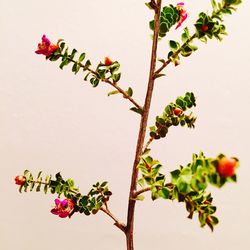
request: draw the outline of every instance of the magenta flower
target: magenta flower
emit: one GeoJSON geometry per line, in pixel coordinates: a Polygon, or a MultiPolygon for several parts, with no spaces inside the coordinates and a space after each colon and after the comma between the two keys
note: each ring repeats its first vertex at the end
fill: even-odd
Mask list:
{"type": "Polygon", "coordinates": [[[59,198],[55,199],[55,207],[51,210],[51,214],[52,213],[59,216],[59,217],[64,218],[68,217],[73,211],[74,209],[74,205],[73,201],[69,199],[65,199],[61,201],[62,200],[58,199],[59,198]]]}
{"type": "Polygon", "coordinates": [[[177,24],[176,29],[180,27],[181,25],[186,19],[188,15],[185,9],[183,8],[184,4],[185,3],[181,2],[177,4],[177,9],[179,9],[180,13],[180,18],[177,24]]]}
{"type": "Polygon", "coordinates": [[[47,56],[51,56],[59,47],[58,45],[52,44],[51,44],[50,40],[45,36],[47,35],[43,35],[42,38],[42,43],[39,43],[38,45],[38,49],[34,52],[37,54],[41,54],[47,56]]]}

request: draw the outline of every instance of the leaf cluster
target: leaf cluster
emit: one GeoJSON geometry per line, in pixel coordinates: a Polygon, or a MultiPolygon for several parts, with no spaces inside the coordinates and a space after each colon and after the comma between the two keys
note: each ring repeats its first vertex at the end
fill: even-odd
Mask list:
{"type": "Polygon", "coordinates": [[[96,214],[100,209],[104,205],[108,202],[110,197],[112,194],[107,185],[108,183],[105,181],[101,183],[98,182],[92,186],[91,190],[89,191],[87,195],[82,195],[79,191],[79,189],[75,187],[74,180],[70,179],[64,180],[60,173],[57,173],[54,180],[50,174],[44,178],[41,176],[43,172],[39,172],[36,178],[34,178],[30,171],[26,170],[24,172],[25,182],[20,186],[19,190],[21,193],[23,189],[24,192],[31,191],[35,188],[37,192],[41,191],[41,186],[46,195],[49,190],[53,194],[57,194],[59,198],[63,194],[67,199],[71,199],[74,203],[74,209],[73,213],[78,212],[86,214],[84,215],[96,214]]]}
{"type": "Polygon", "coordinates": [[[77,51],[76,49],[73,49],[70,53],[68,48],[63,40],[62,40],[58,42],[59,47],[58,50],[52,55],[46,58],[52,61],[56,61],[61,58],[61,62],[59,66],[62,69],[71,63],[73,64],[71,69],[74,74],[76,74],[82,69],[85,74],[84,79],[85,81],[89,80],[93,87],[97,87],[100,81],[112,80],[115,83],[119,81],[121,77],[121,73],[119,72],[120,64],[116,61],[114,62],[110,65],[105,65],[104,63],[100,62],[97,66],[95,71],[90,69],[91,63],[90,59],[86,59],[86,54],[85,52],[81,53],[76,59],[77,51]]]}
{"type": "MultiPolygon", "coordinates": [[[[151,196],[152,200],[160,198],[172,200],[177,200],[185,203],[186,209],[189,213],[188,218],[192,219],[195,212],[198,213],[198,217],[201,227],[208,225],[212,231],[214,227],[218,223],[218,219],[214,215],[216,208],[212,203],[213,199],[210,194],[205,194],[209,183],[221,188],[226,182],[236,181],[236,175],[226,178],[219,175],[217,171],[217,165],[219,160],[226,155],[221,154],[214,159],[205,157],[202,151],[199,155],[195,154],[193,156],[192,162],[187,164],[185,167],[181,166],[177,169],[170,172],[171,176],[171,180],[168,184],[165,180],[169,179],[163,174],[158,171],[163,167],[158,160],[154,160],[151,156],[146,156],[142,157],[138,167],[141,171],[142,177],[138,180],[138,184],[143,188],[148,187],[151,192],[151,196]]],[[[135,198],[142,200],[143,197],[141,195],[135,198]]]]}
{"type": "Polygon", "coordinates": [[[108,202],[110,197],[112,193],[108,188],[107,183],[106,181],[101,183],[97,182],[92,188],[87,195],[82,196],[78,201],[76,204],[77,204],[75,208],[76,212],[84,213],[85,215],[96,214],[101,208],[104,205],[108,202]]]}
{"type": "MultiPolygon", "coordinates": [[[[175,64],[175,66],[179,65],[180,55],[184,57],[190,56],[190,55],[199,48],[193,44],[193,40],[196,38],[206,43],[208,39],[217,38],[220,42],[225,34],[227,36],[226,28],[223,22],[223,15],[228,14],[232,14],[233,11],[237,11],[235,6],[239,5],[243,1],[239,0],[223,0],[220,2],[216,2],[216,0],[211,0],[213,10],[211,15],[206,14],[208,13],[202,12],[200,13],[197,20],[194,25],[195,29],[195,33],[191,36],[187,27],[186,27],[181,35],[181,39],[183,43],[181,46],[178,41],[170,40],[169,42],[170,50],[168,54],[168,59],[175,64]]],[[[161,59],[160,58],[159,62],[165,63],[165,60],[161,59]]]]}
{"type": "MultiPolygon", "coordinates": [[[[147,156],[145,157],[141,157],[141,159],[137,167],[141,170],[142,176],[143,177],[138,180],[138,184],[142,187],[146,185],[150,187],[152,200],[154,200],[160,197],[167,199],[169,196],[169,191],[167,187],[165,187],[165,175],[164,175],[159,172],[162,167],[158,160],[154,160],[151,156],[147,156]]],[[[140,200],[144,197],[140,196],[139,198],[140,200]]]]}
{"type": "Polygon", "coordinates": [[[188,114],[189,115],[185,114],[186,110],[196,106],[196,100],[194,94],[191,92],[187,92],[184,97],[180,96],[176,99],[175,103],[171,103],[166,106],[162,116],[157,116],[155,121],[155,125],[150,127],[150,137],[157,139],[164,138],[168,132],[169,128],[172,126],[185,126],[185,125],[190,128],[194,128],[194,124],[196,120],[196,116],[195,118],[192,113],[188,114]],[[179,109],[181,110],[181,114],[176,115],[175,111],[177,107],[179,109]]]}
{"type": "MultiPolygon", "coordinates": [[[[163,7],[160,18],[160,24],[159,37],[161,37],[161,38],[166,36],[166,34],[171,28],[173,26],[179,21],[180,17],[180,10],[176,7],[170,4],[170,5],[163,7]]],[[[149,22],[149,26],[151,30],[154,30],[155,23],[154,25],[154,20],[153,20],[149,22]]]]}

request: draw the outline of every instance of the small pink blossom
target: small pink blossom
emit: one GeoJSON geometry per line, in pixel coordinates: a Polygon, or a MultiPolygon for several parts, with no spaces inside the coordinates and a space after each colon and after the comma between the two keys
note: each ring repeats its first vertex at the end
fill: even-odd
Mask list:
{"type": "Polygon", "coordinates": [[[177,9],[179,9],[180,13],[180,18],[177,24],[176,29],[180,27],[181,25],[186,19],[188,15],[188,14],[184,8],[182,7],[184,7],[184,3],[182,2],[181,2],[177,4],[177,9]]]}
{"type": "Polygon", "coordinates": [[[59,216],[59,217],[64,218],[68,217],[73,211],[74,209],[74,205],[73,201],[69,199],[65,199],[61,201],[62,200],[58,199],[59,198],[55,199],[55,207],[51,210],[51,214],[52,213],[59,216]]]}
{"type": "Polygon", "coordinates": [[[52,44],[51,44],[50,40],[45,36],[47,35],[43,35],[42,38],[42,42],[38,44],[38,49],[34,52],[37,54],[41,54],[47,56],[51,56],[59,47],[58,45],[52,44]]]}

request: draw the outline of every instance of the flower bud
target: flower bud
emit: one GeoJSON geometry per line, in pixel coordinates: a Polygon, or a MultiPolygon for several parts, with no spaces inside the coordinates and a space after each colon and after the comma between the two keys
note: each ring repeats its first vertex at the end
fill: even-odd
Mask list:
{"type": "Polygon", "coordinates": [[[235,169],[237,165],[237,161],[235,160],[237,159],[224,157],[220,159],[217,167],[217,171],[219,174],[221,176],[227,178],[225,177],[230,177],[234,175],[235,173],[235,169]]]}
{"type": "Polygon", "coordinates": [[[113,64],[113,62],[109,57],[105,57],[104,62],[105,66],[109,66],[113,64]]]}
{"type": "Polygon", "coordinates": [[[20,185],[22,186],[26,181],[26,180],[25,176],[19,175],[15,177],[15,184],[20,185]]]}

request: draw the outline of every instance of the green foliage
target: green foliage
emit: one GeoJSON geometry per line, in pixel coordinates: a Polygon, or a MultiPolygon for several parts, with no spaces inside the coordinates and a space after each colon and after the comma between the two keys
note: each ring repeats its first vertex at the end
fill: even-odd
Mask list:
{"type": "Polygon", "coordinates": [[[74,203],[74,212],[78,212],[83,213],[86,215],[95,214],[102,208],[102,206],[108,202],[110,197],[112,194],[107,185],[108,183],[105,181],[101,183],[97,182],[96,185],[95,183],[87,195],[82,195],[79,191],[79,189],[75,187],[74,180],[70,179],[64,180],[60,173],[57,173],[54,180],[51,175],[46,176],[44,180],[41,176],[42,172],[40,171],[35,179],[33,176],[28,170],[24,170],[25,183],[20,186],[19,190],[21,193],[23,189],[26,193],[28,191],[32,191],[36,186],[36,191],[40,192],[42,187],[45,194],[49,191],[53,194],[56,193],[59,198],[62,195],[68,199],[71,199],[74,203]]]}
{"type": "MultiPolygon", "coordinates": [[[[180,17],[180,10],[172,5],[171,5],[163,7],[161,13],[160,20],[160,24],[159,37],[165,37],[167,32],[169,32],[169,31],[171,28],[173,26],[179,21],[180,17]]],[[[154,20],[153,20],[149,22],[149,26],[151,30],[154,30],[154,20]]]]}
{"type": "Polygon", "coordinates": [[[220,35],[226,35],[225,26],[218,21],[211,17],[206,14],[206,13],[203,12],[199,14],[199,17],[195,24],[196,32],[198,38],[202,41],[206,42],[208,37],[210,39],[212,39],[214,37],[218,39],[218,40],[222,40],[222,36],[220,35]]]}
{"type": "MultiPolygon", "coordinates": [[[[202,41],[206,43],[208,39],[217,38],[220,42],[225,34],[227,35],[225,26],[223,23],[223,14],[233,14],[231,13],[237,9],[234,7],[238,5],[243,1],[239,0],[222,0],[220,3],[215,0],[211,0],[213,11],[211,15],[209,15],[205,12],[201,12],[195,24],[194,24],[196,31],[194,35],[190,35],[187,26],[184,30],[181,36],[182,43],[184,44],[180,45],[179,42],[171,40],[169,42],[170,50],[168,54],[168,58],[175,64],[175,66],[179,65],[180,56],[187,57],[191,55],[192,53],[198,49],[198,47],[192,44],[194,39],[197,38],[202,41]]],[[[165,63],[164,59],[162,62],[165,63]]]]}
{"type": "Polygon", "coordinates": [[[141,159],[137,167],[139,168],[142,174],[142,178],[138,180],[139,185],[143,187],[146,185],[150,187],[151,191],[151,196],[153,200],[154,200],[160,197],[167,199],[169,194],[169,192],[168,188],[164,186],[165,182],[165,176],[159,172],[162,167],[158,160],[154,160],[151,156],[144,156],[146,157],[141,157],[141,159]]]}
{"type": "Polygon", "coordinates": [[[241,0],[223,0],[220,2],[216,2],[215,0],[211,0],[211,2],[213,10],[212,15],[210,16],[203,12],[199,14],[199,17],[195,24],[196,32],[197,37],[202,41],[206,43],[208,38],[211,39],[214,37],[217,39],[221,41],[222,39],[222,35],[227,35],[225,26],[223,23],[223,15],[226,14],[232,14],[232,12],[236,10],[235,6],[239,5],[241,2],[241,0]]]}
{"type": "Polygon", "coordinates": [[[112,193],[108,188],[106,180],[105,182],[101,183],[97,182],[92,188],[87,195],[81,196],[81,197],[78,201],[75,209],[81,213],[84,213],[85,215],[96,214],[102,207],[102,206],[108,202],[110,197],[112,193]]]}
{"type": "Polygon", "coordinates": [[[158,116],[156,117],[155,126],[150,127],[150,136],[155,139],[157,139],[164,138],[168,132],[169,128],[172,126],[185,126],[185,125],[190,128],[194,128],[194,124],[196,120],[196,118],[191,114],[193,113],[188,114],[188,115],[183,112],[195,106],[196,106],[196,102],[194,94],[191,92],[187,92],[184,97],[179,96],[176,100],[175,103],[171,103],[166,106],[162,116],[158,116]]]}
{"type": "Polygon", "coordinates": [[[167,183],[166,181],[168,178],[163,174],[158,171],[163,167],[157,160],[155,160],[150,156],[146,155],[142,157],[138,165],[142,176],[138,181],[138,184],[143,188],[149,188],[151,192],[151,196],[152,200],[160,198],[172,200],[177,200],[185,203],[186,209],[189,213],[188,218],[192,219],[195,212],[198,213],[198,216],[201,227],[208,225],[212,231],[214,227],[218,223],[218,219],[214,215],[216,208],[212,203],[212,199],[211,194],[207,194],[206,191],[209,183],[218,187],[222,187],[226,182],[235,181],[236,179],[236,175],[227,178],[219,176],[217,169],[218,161],[226,155],[221,154],[214,159],[205,157],[202,151],[199,155],[193,154],[192,162],[187,164],[186,167],[182,166],[170,172],[171,178],[171,182],[167,183]],[[217,178],[214,178],[215,174],[217,178]]]}

